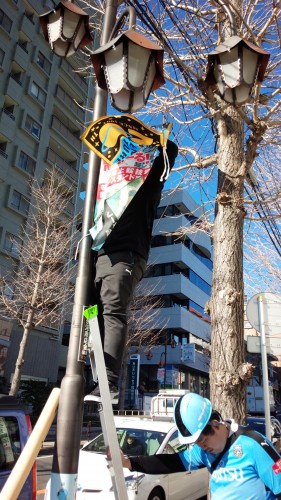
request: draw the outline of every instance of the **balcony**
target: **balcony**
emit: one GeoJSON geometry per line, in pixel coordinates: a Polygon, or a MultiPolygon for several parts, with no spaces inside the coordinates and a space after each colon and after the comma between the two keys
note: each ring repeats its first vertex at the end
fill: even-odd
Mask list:
{"type": "Polygon", "coordinates": [[[55,130],[73,147],[80,152],[82,145],[81,140],[76,137],[75,136],[71,131],[71,130],[64,125],[56,116],[52,116],[52,121],[51,128],[55,130]]]}
{"type": "Polygon", "coordinates": [[[70,80],[70,82],[68,79],[68,83],[71,83],[73,87],[74,86],[75,90],[79,89],[79,93],[83,92],[86,96],[88,92],[88,86],[87,82],[84,77],[74,70],[70,64],[64,59],[62,59],[61,62],[61,69],[63,69],[68,76],[70,80]]]}
{"type": "Polygon", "coordinates": [[[46,3],[41,0],[29,0],[28,2],[29,4],[34,10],[38,15],[42,14],[43,11],[46,3]]]}
{"type": "Polygon", "coordinates": [[[71,202],[69,200],[64,209],[64,210],[67,214],[73,216],[74,214],[74,204],[71,202]]]}
{"type": "Polygon", "coordinates": [[[33,36],[35,29],[35,25],[33,21],[26,16],[26,14],[25,13],[22,17],[22,19],[19,27],[19,31],[23,33],[28,40],[31,40],[33,36]]]}
{"type": "MultiPolygon", "coordinates": [[[[210,342],[211,334],[211,328],[210,321],[204,320],[202,316],[201,317],[195,314],[186,308],[178,305],[172,306],[174,307],[161,308],[156,311],[158,312],[157,321],[158,327],[168,329],[173,333],[174,329],[175,335],[184,334],[188,332],[197,337],[207,342],[210,342]]],[[[153,328],[155,321],[155,316],[153,319],[153,324],[150,326],[153,328]]],[[[150,325],[145,325],[148,327],[150,325]]]]}
{"type": "MultiPolygon", "coordinates": [[[[206,293],[195,284],[190,281],[183,273],[179,272],[174,274],[145,278],[141,281],[138,291],[139,294],[143,293],[147,290],[153,290],[153,295],[175,295],[182,298],[190,299],[200,306],[204,308],[206,303],[210,299],[209,294],[206,293]]],[[[199,322],[202,320],[198,318],[199,322]]]]}
{"type": "MultiPolygon", "coordinates": [[[[187,227],[187,228],[191,225],[189,219],[184,214],[176,217],[165,217],[160,220],[156,220],[157,233],[155,232],[152,234],[168,233],[172,233],[180,227],[187,227]]],[[[189,239],[205,254],[207,258],[211,258],[212,252],[211,241],[210,236],[202,232],[198,231],[194,231],[187,234],[189,239]]]]}
{"type": "Polygon", "coordinates": [[[8,157],[7,153],[0,148],[0,156],[4,158],[5,159],[9,158],[8,157]]]}
{"type": "Polygon", "coordinates": [[[64,106],[64,112],[68,112],[69,110],[73,115],[84,123],[85,118],[85,114],[83,109],[79,106],[77,105],[75,101],[62,87],[58,85],[57,87],[57,91],[56,95],[63,104],[64,106]]]}
{"type": "Polygon", "coordinates": [[[20,42],[17,42],[14,54],[14,60],[22,69],[26,70],[28,66],[29,62],[29,54],[24,44],[20,42]]]}
{"type": "Polygon", "coordinates": [[[10,74],[10,76],[7,81],[7,84],[6,89],[4,92],[5,95],[8,96],[13,104],[19,104],[22,94],[23,91],[22,86],[20,79],[13,74],[10,74]]]}
{"type": "Polygon", "coordinates": [[[60,156],[54,152],[51,148],[47,148],[47,154],[46,161],[53,165],[64,174],[67,174],[72,180],[77,181],[78,176],[78,172],[76,168],[76,165],[71,165],[60,156]]]}
{"type": "Polygon", "coordinates": [[[0,135],[4,135],[11,143],[13,141],[15,133],[15,129],[16,125],[15,122],[15,118],[13,114],[9,112],[4,108],[2,108],[2,112],[0,116],[0,135]]]}

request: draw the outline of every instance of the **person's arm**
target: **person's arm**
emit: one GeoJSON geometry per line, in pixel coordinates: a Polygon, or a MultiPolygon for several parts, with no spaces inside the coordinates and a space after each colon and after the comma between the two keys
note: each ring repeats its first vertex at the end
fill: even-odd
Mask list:
{"type": "Polygon", "coordinates": [[[259,477],[263,482],[276,496],[281,498],[281,458],[271,443],[266,437],[262,436],[264,440],[260,443],[255,441],[251,438],[251,445],[247,443],[248,447],[248,453],[251,453],[254,458],[256,471],[259,477]]]}
{"type": "Polygon", "coordinates": [[[182,472],[186,471],[182,461],[178,454],[162,454],[149,456],[145,456],[127,457],[122,454],[122,463],[123,467],[127,468],[132,471],[142,472],[149,474],[166,474],[173,473],[182,472]]]}

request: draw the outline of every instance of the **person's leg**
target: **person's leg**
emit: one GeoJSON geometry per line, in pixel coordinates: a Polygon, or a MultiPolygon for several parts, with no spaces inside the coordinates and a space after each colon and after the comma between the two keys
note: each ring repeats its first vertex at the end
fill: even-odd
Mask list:
{"type": "Polygon", "coordinates": [[[99,291],[102,308],[104,328],[104,339],[103,339],[105,362],[109,381],[116,384],[120,371],[124,349],[127,339],[127,310],[137,284],[142,277],[146,267],[146,263],[144,259],[131,252],[116,253],[99,256],[96,265],[96,284],[99,291]]]}

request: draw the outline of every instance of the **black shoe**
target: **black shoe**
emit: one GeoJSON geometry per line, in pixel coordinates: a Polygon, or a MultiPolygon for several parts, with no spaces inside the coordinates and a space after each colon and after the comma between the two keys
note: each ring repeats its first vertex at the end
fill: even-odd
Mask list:
{"type": "MultiPolygon", "coordinates": [[[[89,395],[85,396],[84,400],[85,402],[90,401],[102,402],[100,391],[99,384],[97,383],[96,382],[93,390],[89,395]]],[[[117,387],[112,383],[108,381],[110,394],[111,399],[114,403],[114,404],[118,403],[119,395],[119,391],[117,387]]]]}

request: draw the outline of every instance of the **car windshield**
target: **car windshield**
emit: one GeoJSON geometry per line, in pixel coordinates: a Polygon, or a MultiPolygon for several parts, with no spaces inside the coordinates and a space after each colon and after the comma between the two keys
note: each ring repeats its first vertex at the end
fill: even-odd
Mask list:
{"type": "MultiPolygon", "coordinates": [[[[117,435],[120,448],[127,454],[132,456],[135,455],[151,455],[155,454],[166,436],[166,433],[153,431],[144,429],[136,429],[120,428],[117,428],[117,435]]],[[[102,453],[105,454],[105,444],[102,434],[83,447],[83,451],[102,453]]]]}

